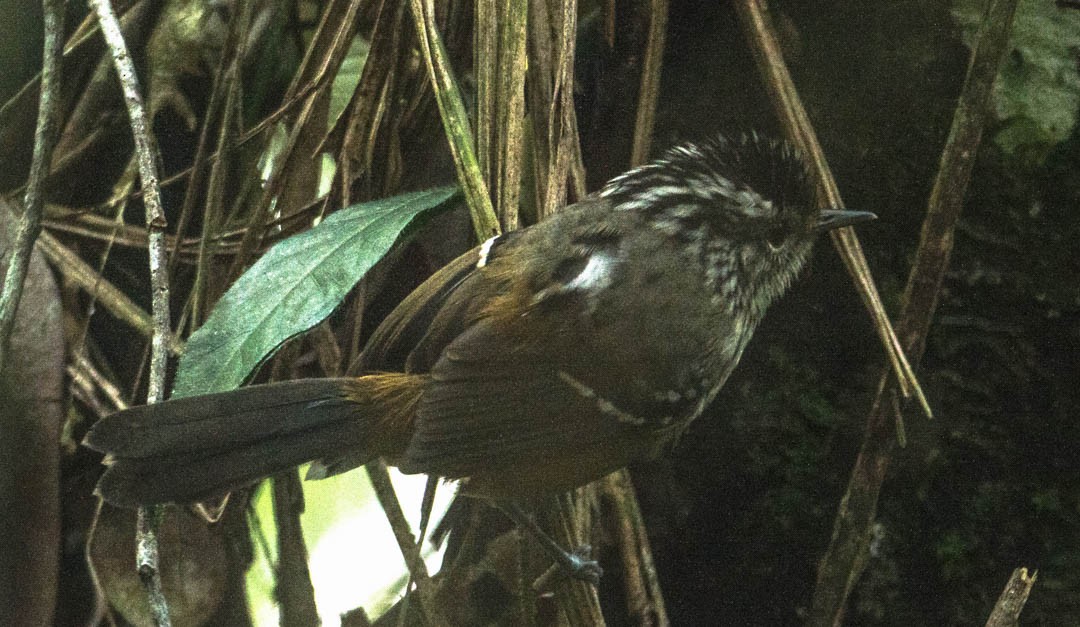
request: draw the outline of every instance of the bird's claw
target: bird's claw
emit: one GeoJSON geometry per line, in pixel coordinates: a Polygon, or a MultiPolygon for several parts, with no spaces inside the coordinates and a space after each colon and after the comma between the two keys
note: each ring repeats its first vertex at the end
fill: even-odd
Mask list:
{"type": "Polygon", "coordinates": [[[586,543],[575,548],[572,553],[567,554],[568,560],[566,567],[567,573],[572,577],[581,581],[594,585],[598,585],[603,573],[603,569],[596,560],[591,559],[592,547],[586,543]]]}

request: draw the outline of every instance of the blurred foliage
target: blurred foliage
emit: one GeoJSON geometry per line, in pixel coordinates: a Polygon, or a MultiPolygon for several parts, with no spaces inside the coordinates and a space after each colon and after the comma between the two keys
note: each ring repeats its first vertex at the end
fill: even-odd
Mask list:
{"type": "MultiPolygon", "coordinates": [[[[1021,1],[1015,17],[1012,37],[1014,48],[1000,71],[994,94],[996,116],[1004,125],[992,138],[1000,149],[1010,156],[1023,149],[1036,149],[1043,153],[1068,138],[1074,129],[1080,109],[1080,76],[1077,72],[1077,53],[1080,48],[1080,14],[1075,11],[1063,11],[1053,3],[1034,0],[1021,1]]],[[[984,3],[973,0],[958,0],[952,12],[961,28],[965,44],[970,45],[984,8],[984,3]]]]}

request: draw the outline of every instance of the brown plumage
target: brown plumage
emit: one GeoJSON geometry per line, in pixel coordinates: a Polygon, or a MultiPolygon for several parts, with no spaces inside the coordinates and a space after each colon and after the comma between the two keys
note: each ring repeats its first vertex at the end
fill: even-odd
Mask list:
{"type": "Polygon", "coordinates": [[[85,444],[109,455],[99,491],[107,501],[124,506],[203,499],[312,459],[311,478],[327,477],[380,456],[403,470],[463,479],[466,492],[495,499],[517,499],[574,488],[664,449],[703,411],[733,369],[766,308],[796,277],[820,231],[873,217],[863,212],[819,212],[796,156],[782,145],[752,137],[736,142],[721,140],[674,149],[653,163],[615,178],[598,197],[578,203],[539,225],[500,237],[456,259],[413,292],[377,329],[361,356],[365,372],[394,370],[355,378],[283,382],[134,408],[103,419],[88,435],[85,444]]]}

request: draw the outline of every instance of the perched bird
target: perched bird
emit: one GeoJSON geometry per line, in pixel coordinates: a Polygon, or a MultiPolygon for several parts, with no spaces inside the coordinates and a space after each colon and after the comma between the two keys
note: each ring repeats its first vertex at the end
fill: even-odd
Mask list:
{"type": "MultiPolygon", "coordinates": [[[[445,266],[407,297],[374,332],[362,355],[365,376],[280,382],[127,409],[99,421],[86,437],[85,445],[108,455],[98,491],[107,503],[123,506],[203,500],[301,463],[314,461],[308,478],[326,477],[380,457],[407,473],[426,473],[462,480],[462,493],[493,500],[521,518],[516,503],[581,486],[635,461],[660,454],[707,408],[732,371],[765,312],[798,275],[820,233],[875,218],[872,213],[818,208],[803,162],[788,145],[751,134],[738,140],[720,138],[673,147],[654,161],[613,178],[601,191],[536,225],[491,239],[445,266]]],[[[585,579],[596,579],[596,564],[564,555],[561,561],[585,579]]]]}

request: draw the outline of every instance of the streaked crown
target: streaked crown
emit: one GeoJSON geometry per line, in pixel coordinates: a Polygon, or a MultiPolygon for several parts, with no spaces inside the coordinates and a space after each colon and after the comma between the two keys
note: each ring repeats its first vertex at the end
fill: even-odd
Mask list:
{"type": "Polygon", "coordinates": [[[705,286],[716,294],[717,301],[727,307],[736,307],[756,318],[784,291],[802,268],[819,231],[817,226],[822,215],[815,201],[815,192],[801,158],[789,144],[753,134],[732,140],[719,136],[705,142],[683,144],[672,148],[650,163],[612,179],[600,194],[612,202],[614,210],[640,211],[652,228],[683,243],[691,254],[701,259],[705,286]]]}

